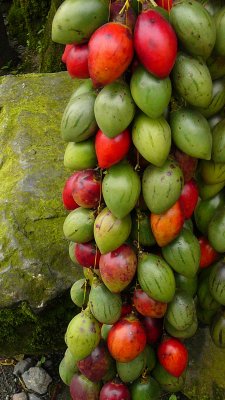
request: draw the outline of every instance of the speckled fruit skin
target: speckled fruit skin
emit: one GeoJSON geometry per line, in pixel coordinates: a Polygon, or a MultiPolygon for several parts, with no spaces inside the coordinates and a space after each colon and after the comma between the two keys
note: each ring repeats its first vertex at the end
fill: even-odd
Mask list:
{"type": "Polygon", "coordinates": [[[113,22],[109,22],[97,29],[92,36],[89,42],[89,52],[88,61],[90,77],[96,87],[106,85],[112,82],[121,76],[127,68],[131,62],[133,57],[133,45],[132,34],[129,28],[121,24],[113,22]]]}
{"type": "Polygon", "coordinates": [[[99,398],[100,387],[100,383],[93,382],[88,379],[83,375],[77,374],[75,374],[70,384],[70,393],[72,400],[98,400],[99,398]]]}
{"type": "Polygon", "coordinates": [[[160,14],[153,10],[149,10],[141,13],[137,19],[134,32],[134,44],[136,52],[140,61],[149,72],[161,79],[166,78],[170,73],[174,65],[177,53],[177,39],[174,31],[172,27],[160,14]]]}
{"type": "Polygon", "coordinates": [[[92,352],[89,356],[78,362],[77,365],[81,373],[87,377],[90,381],[96,382],[100,381],[105,375],[108,371],[113,361],[106,347],[102,341],[92,352]]]}
{"type": "Polygon", "coordinates": [[[108,348],[112,356],[116,361],[123,362],[127,362],[131,361],[136,357],[144,350],[146,343],[146,334],[141,322],[132,314],[121,319],[113,326],[109,332],[107,340],[108,348]]]}
{"type": "Polygon", "coordinates": [[[79,171],[77,172],[73,182],[73,189],[72,193],[73,197],[77,204],[84,208],[96,208],[99,204],[101,193],[101,180],[99,175],[96,170],[88,169],[87,170],[79,171]]]}
{"type": "Polygon", "coordinates": [[[101,255],[99,263],[99,268],[102,280],[110,291],[114,293],[118,293],[125,289],[129,284],[132,280],[135,274],[137,265],[137,258],[135,253],[131,247],[128,244],[124,244],[117,249],[111,252],[101,255]]]}
{"type": "Polygon", "coordinates": [[[100,394],[99,400],[131,400],[131,396],[130,395],[129,390],[126,385],[120,382],[110,381],[111,382],[107,382],[102,388],[100,394]]]}
{"type": "Polygon", "coordinates": [[[89,242],[87,243],[77,243],[76,242],[74,252],[75,250],[75,256],[79,264],[83,266],[88,268],[91,267],[98,268],[99,266],[100,253],[96,246],[94,242],[89,242]]]}
{"type": "Polygon", "coordinates": [[[188,352],[185,346],[177,339],[170,338],[163,341],[158,347],[157,353],[160,364],[165,368],[167,372],[176,377],[179,377],[185,370],[187,366],[188,360],[188,352]]]}
{"type": "Polygon", "coordinates": [[[143,290],[139,289],[135,289],[133,297],[133,301],[134,305],[138,312],[144,316],[146,316],[156,318],[162,318],[164,315],[166,311],[167,307],[167,303],[160,302],[153,299],[146,294],[143,290]]]}
{"type": "Polygon", "coordinates": [[[75,173],[69,177],[66,182],[63,189],[62,194],[62,199],[64,207],[68,210],[73,210],[79,207],[79,206],[75,201],[73,198],[72,194],[73,186],[74,179],[76,178],[76,173],[75,173]]]}

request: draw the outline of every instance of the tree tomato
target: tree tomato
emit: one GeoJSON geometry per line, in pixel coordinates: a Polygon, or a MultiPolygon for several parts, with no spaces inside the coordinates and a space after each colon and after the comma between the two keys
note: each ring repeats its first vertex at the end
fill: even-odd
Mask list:
{"type": "Polygon", "coordinates": [[[111,381],[104,384],[101,390],[99,400],[130,400],[131,398],[128,388],[124,383],[111,381]]]}
{"type": "Polygon", "coordinates": [[[66,63],[67,57],[70,51],[73,47],[75,45],[71,44],[67,44],[64,49],[64,51],[62,55],[62,58],[61,59],[63,63],[66,63]]]}
{"type": "Polygon", "coordinates": [[[172,9],[173,0],[156,0],[156,2],[158,5],[159,6],[169,11],[170,11],[171,7],[172,9]]]}
{"type": "Polygon", "coordinates": [[[146,316],[154,318],[162,318],[164,315],[167,309],[167,303],[160,302],[151,298],[141,289],[135,289],[133,297],[133,301],[134,305],[138,312],[144,316],[146,316]]]}
{"type": "Polygon", "coordinates": [[[185,219],[189,219],[192,215],[194,211],[198,201],[198,188],[196,183],[194,179],[192,179],[189,182],[185,183],[185,184],[182,190],[179,200],[183,211],[184,217],[185,219]]]}
{"type": "Polygon", "coordinates": [[[98,172],[92,169],[85,169],[87,170],[78,171],[74,174],[75,176],[73,183],[73,189],[72,194],[75,201],[80,207],[87,208],[96,208],[99,204],[101,196],[101,180],[98,172]]]}
{"type": "Polygon", "coordinates": [[[84,44],[80,45],[73,45],[71,49],[70,49],[66,58],[66,64],[67,70],[69,74],[72,78],[77,78],[82,79],[89,78],[88,59],[88,44],[84,44]]]}
{"type": "Polygon", "coordinates": [[[216,261],[219,255],[210,244],[206,237],[201,237],[197,240],[199,241],[201,254],[200,260],[200,264],[199,266],[201,269],[209,267],[212,263],[216,261]]]}
{"type": "Polygon", "coordinates": [[[179,377],[183,373],[187,366],[188,360],[188,352],[185,346],[177,339],[173,338],[169,338],[164,340],[163,342],[159,344],[157,351],[158,358],[160,363],[167,372],[176,377],[179,377]]]}
{"type": "Polygon", "coordinates": [[[99,168],[108,168],[122,160],[127,154],[130,148],[131,144],[131,137],[130,133],[127,129],[121,133],[113,138],[107,137],[100,129],[96,135],[95,144],[95,148],[98,161],[99,168]]]}
{"type": "Polygon", "coordinates": [[[135,358],[144,350],[146,343],[146,334],[144,329],[140,321],[134,316],[131,314],[123,318],[116,322],[110,330],[108,335],[107,342],[109,351],[115,360],[121,362],[127,362],[131,361],[135,358]]]}
{"type": "Polygon", "coordinates": [[[76,243],[75,246],[75,256],[79,264],[85,267],[89,268],[90,267],[99,268],[99,265],[100,253],[96,246],[94,242],[89,242],[87,243],[76,243]]]}
{"type": "Polygon", "coordinates": [[[76,177],[76,173],[72,174],[67,180],[63,189],[62,195],[62,199],[64,206],[67,210],[73,210],[79,207],[79,206],[75,201],[73,198],[72,194],[73,188],[73,183],[76,177]]]}
{"type": "Polygon", "coordinates": [[[163,318],[161,319],[149,317],[144,317],[141,322],[142,322],[143,325],[146,333],[147,339],[147,343],[152,345],[157,343],[161,337],[163,332],[163,318]]]}

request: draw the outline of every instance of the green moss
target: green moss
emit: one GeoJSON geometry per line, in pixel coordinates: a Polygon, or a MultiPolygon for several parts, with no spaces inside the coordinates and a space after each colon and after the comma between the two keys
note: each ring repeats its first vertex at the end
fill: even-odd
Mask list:
{"type": "Polygon", "coordinates": [[[55,351],[64,350],[66,346],[64,340],[64,335],[68,324],[73,317],[78,311],[70,299],[69,293],[67,291],[63,296],[52,302],[40,313],[34,313],[26,302],[22,302],[18,307],[4,309],[0,310],[0,354],[6,356],[12,356],[18,354],[39,354],[51,351],[55,351]]]}

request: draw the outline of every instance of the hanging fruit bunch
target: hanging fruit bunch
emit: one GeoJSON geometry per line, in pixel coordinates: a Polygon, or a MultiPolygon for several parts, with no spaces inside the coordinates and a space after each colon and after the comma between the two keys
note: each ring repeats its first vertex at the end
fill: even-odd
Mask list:
{"type": "Polygon", "coordinates": [[[65,0],[54,15],[52,37],[55,42],[66,44],[62,58],[71,77],[82,79],[80,86],[73,93],[63,114],[61,124],[61,135],[66,143],[64,166],[72,172],[63,189],[63,204],[69,212],[63,227],[65,238],[70,241],[69,252],[71,259],[78,268],[83,268],[84,278],[75,282],[71,289],[71,298],[81,310],[70,322],[65,337],[67,349],[60,365],[60,377],[70,388],[72,400],[140,400],[158,400],[163,392],[176,392],[182,389],[188,364],[188,352],[184,341],[193,336],[198,328],[198,321],[209,326],[213,342],[220,347],[225,347],[225,261],[225,116],[225,7],[222,1],[148,0],[65,0]]]}

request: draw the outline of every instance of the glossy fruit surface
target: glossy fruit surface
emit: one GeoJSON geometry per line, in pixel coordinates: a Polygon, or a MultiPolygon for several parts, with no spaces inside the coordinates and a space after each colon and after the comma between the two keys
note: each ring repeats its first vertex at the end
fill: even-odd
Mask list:
{"type": "Polygon", "coordinates": [[[177,41],[175,33],[171,26],[160,14],[153,10],[149,10],[140,14],[137,19],[134,32],[134,44],[137,55],[141,62],[148,71],[159,78],[163,79],[169,75],[175,62],[177,51],[177,41]]]}
{"type": "Polygon", "coordinates": [[[88,63],[90,76],[95,86],[101,86],[109,84],[121,76],[127,68],[131,62],[133,57],[133,46],[132,35],[130,29],[124,25],[118,23],[110,22],[103,25],[94,32],[89,42],[89,50],[88,63]]]}
{"type": "Polygon", "coordinates": [[[72,194],[74,199],[81,207],[88,208],[96,208],[99,204],[101,192],[101,180],[99,174],[94,170],[88,170],[79,171],[77,172],[73,182],[73,190],[72,194]]]}
{"type": "Polygon", "coordinates": [[[70,393],[72,400],[99,400],[100,385],[99,383],[93,382],[88,379],[83,375],[79,374],[75,374],[72,379],[70,385],[70,393]]]}
{"type": "Polygon", "coordinates": [[[75,246],[75,256],[78,262],[84,267],[91,267],[98,268],[99,266],[100,253],[96,246],[94,242],[90,242],[86,243],[77,243],[75,246]]]}
{"type": "Polygon", "coordinates": [[[174,152],[174,156],[182,171],[184,178],[184,183],[185,183],[191,180],[193,177],[197,167],[198,161],[198,159],[190,156],[185,153],[177,148],[176,148],[174,152]]]}
{"type": "Polygon", "coordinates": [[[181,204],[185,220],[191,217],[194,211],[198,201],[198,188],[196,183],[194,179],[191,179],[190,181],[185,184],[182,190],[179,200],[181,204]]]}
{"type": "Polygon", "coordinates": [[[70,50],[66,58],[66,64],[67,70],[71,78],[75,78],[84,79],[89,78],[88,59],[88,46],[87,44],[83,44],[81,45],[74,45],[70,50]]]}
{"type": "Polygon", "coordinates": [[[129,130],[125,130],[113,138],[110,138],[104,134],[100,129],[96,134],[95,141],[95,147],[99,168],[109,168],[113,165],[121,161],[127,154],[131,145],[131,138],[129,130]]]}
{"type": "Polygon", "coordinates": [[[141,321],[146,333],[147,339],[147,343],[151,345],[153,345],[157,343],[161,337],[163,333],[163,319],[164,318],[160,319],[149,317],[144,317],[141,321]]]}
{"type": "Polygon", "coordinates": [[[114,293],[118,293],[125,289],[129,284],[132,280],[135,274],[137,265],[137,258],[135,252],[128,244],[124,244],[115,250],[111,252],[101,255],[100,259],[99,266],[101,277],[103,281],[109,290],[114,293]]]}
{"type": "Polygon", "coordinates": [[[219,255],[211,245],[206,237],[201,237],[198,239],[200,246],[201,254],[199,267],[201,268],[205,268],[209,267],[212,263],[216,261],[219,255]]]}
{"type": "Polygon", "coordinates": [[[82,374],[86,376],[90,381],[96,382],[100,381],[105,375],[108,371],[113,361],[106,347],[103,343],[100,343],[92,352],[89,356],[81,360],[77,363],[78,368],[82,374]]]}
{"type": "Polygon", "coordinates": [[[163,340],[158,347],[157,353],[160,364],[166,369],[166,371],[173,375],[173,376],[178,377],[183,373],[187,366],[188,360],[188,352],[186,347],[178,340],[173,338],[163,340]]]}
{"type": "Polygon", "coordinates": [[[134,305],[138,312],[144,316],[155,318],[162,318],[164,315],[166,311],[167,307],[167,303],[163,303],[155,300],[149,297],[143,290],[139,289],[135,289],[134,291],[133,300],[134,305]]]}
{"type": "Polygon", "coordinates": [[[131,400],[130,392],[125,384],[119,382],[109,381],[111,382],[107,382],[102,388],[100,394],[99,400],[131,400]]]}
{"type": "Polygon", "coordinates": [[[132,400],[158,400],[160,399],[161,391],[160,387],[156,380],[151,377],[147,375],[148,376],[142,377],[141,377],[132,384],[131,389],[132,400]]]}
{"type": "Polygon", "coordinates": [[[69,177],[66,182],[63,189],[62,196],[63,203],[64,207],[68,210],[73,210],[79,207],[79,206],[75,201],[72,195],[73,188],[73,184],[74,180],[76,177],[76,173],[75,173],[69,177]]]}
{"type": "Polygon", "coordinates": [[[131,315],[123,318],[115,324],[109,332],[107,340],[108,347],[109,351],[113,357],[116,361],[123,362],[127,362],[131,361],[136,357],[144,350],[146,343],[146,334],[144,329],[140,321],[135,317],[131,315]]]}
{"type": "Polygon", "coordinates": [[[183,226],[184,222],[184,217],[182,209],[178,200],[175,204],[164,213],[160,214],[156,214],[152,213],[150,216],[150,220],[152,231],[158,245],[162,247],[165,246],[174,240],[179,234],[183,226]]]}

